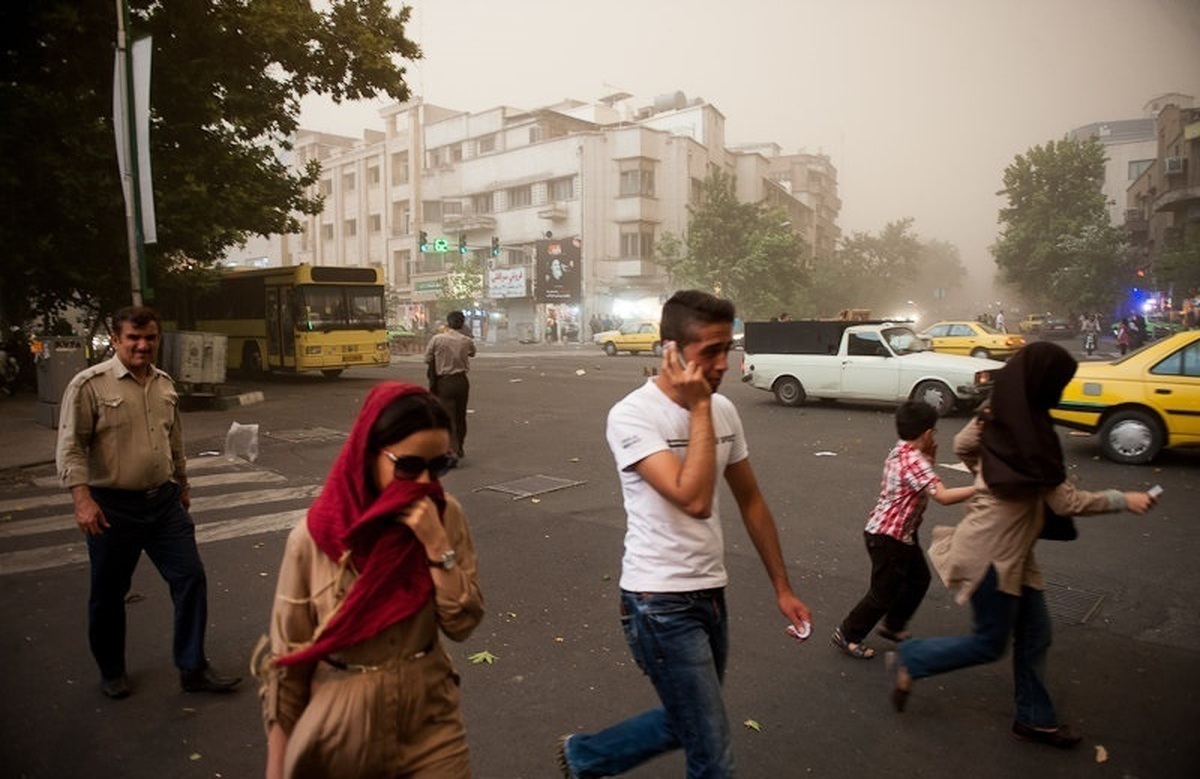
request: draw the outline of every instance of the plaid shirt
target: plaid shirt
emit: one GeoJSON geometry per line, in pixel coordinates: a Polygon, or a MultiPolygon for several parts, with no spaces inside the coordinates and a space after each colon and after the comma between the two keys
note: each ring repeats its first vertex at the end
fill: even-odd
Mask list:
{"type": "Polygon", "coordinates": [[[869,533],[889,536],[908,544],[913,544],[913,536],[921,522],[928,498],[923,491],[937,478],[931,465],[922,453],[908,442],[901,440],[890,452],[885,462],[881,491],[876,504],[869,516],[865,530],[869,533]]]}

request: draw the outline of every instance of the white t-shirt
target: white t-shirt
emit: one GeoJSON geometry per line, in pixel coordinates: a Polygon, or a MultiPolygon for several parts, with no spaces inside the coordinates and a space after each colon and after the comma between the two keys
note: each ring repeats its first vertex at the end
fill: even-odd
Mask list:
{"type": "MultiPolygon", "coordinates": [[[[716,500],[709,519],[693,519],[662,496],[633,469],[636,464],[650,455],[667,449],[683,461],[689,441],[689,412],[666,396],[652,378],[617,403],[608,414],[606,436],[617,465],[627,517],[627,527],[620,588],[640,592],[682,592],[726,586],[728,578],[724,564],[723,534],[716,500]]],[[[716,393],[712,397],[712,411],[716,441],[716,467],[718,480],[728,465],[749,457],[741,421],[730,399],[716,393]]]]}

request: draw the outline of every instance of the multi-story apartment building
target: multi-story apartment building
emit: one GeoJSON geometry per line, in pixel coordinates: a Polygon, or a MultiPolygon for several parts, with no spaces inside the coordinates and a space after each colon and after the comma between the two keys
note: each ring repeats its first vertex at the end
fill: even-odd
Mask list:
{"type": "Polygon", "coordinates": [[[1103,145],[1106,154],[1105,177],[1103,192],[1108,204],[1112,225],[1121,225],[1125,222],[1126,190],[1154,161],[1157,151],[1154,117],[1092,123],[1073,130],[1069,134],[1076,141],[1094,137],[1103,145]]]}
{"type": "MultiPolygon", "coordinates": [[[[1152,268],[1155,256],[1183,237],[1185,228],[1190,225],[1200,225],[1200,109],[1167,103],[1158,113],[1155,121],[1157,146],[1154,160],[1128,188],[1125,224],[1129,232],[1132,245],[1146,267],[1152,268]]],[[[1181,295],[1185,290],[1176,290],[1181,295]]]]}
{"type": "Polygon", "coordinates": [[[302,130],[295,139],[293,165],[321,162],[320,192],[326,197],[323,213],[305,219],[301,234],[274,237],[271,253],[280,264],[375,265],[383,267],[398,303],[394,316],[421,324],[441,294],[445,275],[460,259],[460,246],[485,264],[486,289],[471,316],[488,339],[540,340],[547,319],[576,326],[561,329],[587,336],[583,324],[593,315],[633,316],[656,313],[670,282],[655,258],[655,247],[665,234],[685,235],[689,206],[699,202],[705,177],[718,169],[736,176],[738,198],[782,208],[793,228],[818,250],[837,239],[836,171],[826,156],[778,154],[778,148],[732,148],[726,145],[724,116],[712,105],[677,92],[658,97],[650,106],[636,107],[628,94],[618,93],[595,103],[571,101],[531,111],[502,106],[478,113],[461,112],[416,100],[383,109],[384,132],[368,131],[359,139],[302,130]],[[550,258],[561,251],[571,275],[566,286],[548,277],[550,258]]]}

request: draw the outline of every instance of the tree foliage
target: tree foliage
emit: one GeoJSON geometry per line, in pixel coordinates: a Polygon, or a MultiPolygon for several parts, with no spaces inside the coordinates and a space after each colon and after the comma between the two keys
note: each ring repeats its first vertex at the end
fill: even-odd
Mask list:
{"type": "Polygon", "coordinates": [[[1193,296],[1200,295],[1200,225],[1191,225],[1185,228],[1180,240],[1169,244],[1155,259],[1153,265],[1153,280],[1160,289],[1173,291],[1176,301],[1185,294],[1193,296]]]}
{"type": "Polygon", "coordinates": [[[913,219],[907,218],[888,223],[878,234],[858,232],[844,238],[834,256],[818,264],[813,273],[810,314],[829,317],[842,309],[867,308],[882,315],[911,301],[924,310],[935,307],[942,296],[962,286],[967,274],[956,247],[943,241],[924,241],[913,231],[913,219]]]}
{"type": "MultiPolygon", "coordinates": [[[[420,58],[420,49],[404,36],[410,8],[391,11],[384,0],[331,0],[321,12],[294,0],[131,0],[130,39],[153,35],[150,140],[159,243],[146,248],[151,287],[169,284],[168,275],[211,265],[227,250],[255,234],[294,232],[300,227],[293,213],[319,213],[321,202],[304,194],[319,175],[315,161],[297,175],[279,157],[297,126],[301,97],[316,92],[340,101],[385,93],[398,101],[409,97],[400,60],[420,58]]],[[[114,3],[61,0],[7,0],[0,11],[4,40],[0,86],[0,182],[11,195],[0,219],[0,237],[8,257],[0,290],[0,313],[15,322],[41,314],[52,319],[70,304],[103,311],[128,302],[130,283],[124,212],[112,124],[112,72],[117,23],[114,3]]]]}
{"type": "Polygon", "coordinates": [[[667,268],[674,286],[691,287],[712,291],[735,302],[742,317],[746,319],[766,318],[784,311],[795,311],[802,298],[807,276],[808,249],[801,237],[788,227],[786,214],[758,203],[741,202],[736,198],[734,178],[718,170],[703,182],[703,202],[689,209],[689,223],[686,237],[665,234],[657,246],[660,264],[667,268]]]}
{"type": "Polygon", "coordinates": [[[1120,290],[1132,270],[1124,254],[1121,235],[1111,223],[1102,189],[1105,172],[1105,151],[1097,139],[1078,140],[1065,138],[1029,150],[1026,154],[1017,156],[1004,172],[1004,194],[1008,203],[999,211],[1000,237],[991,250],[1004,280],[1018,290],[1035,308],[1071,307],[1077,310],[1106,310],[1120,295],[1120,290]]]}

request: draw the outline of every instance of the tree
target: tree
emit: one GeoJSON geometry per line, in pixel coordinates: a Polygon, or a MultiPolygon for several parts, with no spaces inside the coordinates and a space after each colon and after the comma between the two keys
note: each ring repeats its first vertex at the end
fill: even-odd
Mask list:
{"type": "Polygon", "coordinates": [[[1200,289],[1200,226],[1192,225],[1185,227],[1180,241],[1171,242],[1153,261],[1153,279],[1160,289],[1173,291],[1176,298],[1189,293],[1195,295],[1200,289]]]}
{"type": "MultiPolygon", "coordinates": [[[[420,49],[404,36],[410,8],[392,12],[384,0],[331,0],[324,11],[314,11],[309,3],[279,0],[131,0],[130,38],[153,35],[150,140],[159,243],[146,248],[151,288],[170,284],[169,276],[204,268],[252,235],[295,232],[300,226],[293,213],[318,214],[322,203],[305,192],[319,177],[319,164],[312,160],[301,173],[292,173],[280,157],[297,125],[301,97],[311,93],[326,94],[338,101],[384,94],[401,101],[409,97],[400,60],[420,58],[420,49]]],[[[113,3],[60,0],[8,0],[0,10],[3,47],[0,93],[0,185],[12,194],[0,216],[0,240],[8,257],[0,289],[0,312],[15,323],[39,314],[53,321],[70,304],[101,312],[128,302],[130,285],[124,212],[112,126],[112,58],[117,25],[113,3]]]]}
{"type": "Polygon", "coordinates": [[[1121,288],[1132,270],[1124,256],[1122,236],[1111,224],[1103,191],[1105,151],[1097,139],[1077,140],[1063,137],[1017,156],[1004,172],[1004,195],[1009,203],[999,211],[1001,234],[991,250],[1004,280],[1020,291],[1028,301],[1039,307],[1070,306],[1076,310],[1106,310],[1120,295],[1121,288]]]}
{"type": "Polygon", "coordinates": [[[747,319],[764,318],[786,311],[795,311],[802,298],[807,272],[807,247],[800,236],[788,228],[786,213],[757,203],[740,202],[736,197],[733,176],[719,171],[706,178],[703,184],[703,201],[699,206],[689,207],[689,222],[686,238],[665,234],[658,243],[659,262],[667,269],[673,284],[712,291],[735,302],[742,317],[747,319]]]}

